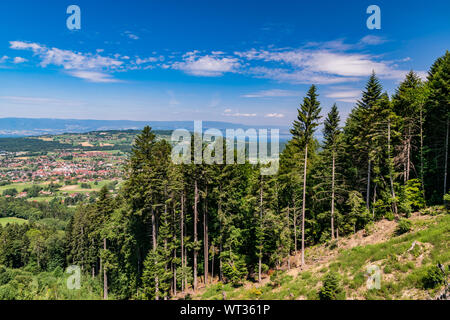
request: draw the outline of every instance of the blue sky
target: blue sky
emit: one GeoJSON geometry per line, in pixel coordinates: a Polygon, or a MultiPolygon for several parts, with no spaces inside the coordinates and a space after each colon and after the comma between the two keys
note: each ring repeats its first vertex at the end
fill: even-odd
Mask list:
{"type": "Polygon", "coordinates": [[[449,1],[344,1],[311,1],[179,1],[80,1],[26,1],[17,0],[0,2],[0,117],[11,117],[144,120],[216,120],[246,124],[287,126],[294,120],[297,108],[309,86],[314,83],[318,87],[324,115],[336,101],[344,118],[351,109],[371,71],[377,72],[385,89],[391,94],[406,72],[412,68],[423,77],[433,61],[448,50],[450,42],[449,1]],[[81,30],[71,31],[66,28],[66,8],[73,3],[81,7],[81,30]],[[367,6],[377,4],[381,10],[381,30],[369,30],[366,26],[367,6]]]}

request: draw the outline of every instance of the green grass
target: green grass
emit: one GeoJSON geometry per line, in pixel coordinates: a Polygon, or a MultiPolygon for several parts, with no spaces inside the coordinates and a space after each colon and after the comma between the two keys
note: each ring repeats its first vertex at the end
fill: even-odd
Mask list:
{"type": "Polygon", "coordinates": [[[7,217],[3,218],[0,218],[0,225],[2,226],[6,226],[8,224],[15,224],[13,223],[19,224],[23,224],[27,223],[27,220],[19,218],[11,217],[7,217]]]}
{"type": "MultiPolygon", "coordinates": [[[[27,188],[30,188],[35,184],[31,183],[14,183],[16,184],[11,184],[3,186],[0,186],[0,194],[2,194],[4,190],[10,189],[14,189],[15,188],[18,192],[22,192],[23,190],[27,188]]],[[[36,185],[45,186],[42,184],[38,184],[36,185]]]]}

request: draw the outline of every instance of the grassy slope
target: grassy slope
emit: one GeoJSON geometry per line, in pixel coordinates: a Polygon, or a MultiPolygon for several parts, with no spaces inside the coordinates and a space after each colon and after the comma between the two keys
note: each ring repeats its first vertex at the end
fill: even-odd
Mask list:
{"type": "MultiPolygon", "coordinates": [[[[397,222],[384,220],[376,224],[372,235],[366,237],[363,230],[351,237],[340,240],[338,248],[331,249],[325,245],[320,245],[313,247],[306,251],[307,260],[305,269],[295,268],[285,271],[281,277],[281,285],[275,286],[267,276],[261,285],[248,282],[239,288],[233,288],[229,285],[216,284],[208,287],[193,298],[198,299],[222,299],[225,290],[227,299],[318,299],[318,291],[322,284],[322,279],[327,272],[333,271],[339,274],[347,299],[426,299],[434,297],[443,287],[430,290],[423,289],[422,279],[428,267],[440,263],[448,265],[450,261],[450,215],[446,214],[435,216],[423,216],[416,214],[411,219],[414,228],[409,233],[399,236],[393,234],[397,222]],[[366,268],[371,265],[377,265],[381,271],[381,289],[368,290],[366,285],[367,277],[366,268]],[[410,250],[415,240],[417,244],[410,250]]],[[[298,257],[291,263],[295,266],[298,257]]]]}

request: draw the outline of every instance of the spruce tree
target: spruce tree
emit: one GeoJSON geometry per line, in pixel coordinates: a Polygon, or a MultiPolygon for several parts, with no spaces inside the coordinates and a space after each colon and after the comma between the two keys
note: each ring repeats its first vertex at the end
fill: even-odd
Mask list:
{"type": "Polygon", "coordinates": [[[305,221],[306,199],[307,164],[308,162],[308,145],[313,138],[313,135],[318,125],[318,121],[320,120],[320,111],[321,113],[320,103],[317,99],[318,96],[316,87],[312,84],[298,111],[297,120],[294,121],[292,130],[291,131],[296,142],[305,149],[304,160],[303,183],[302,219],[302,244],[301,263],[304,267],[305,233],[305,221]]]}

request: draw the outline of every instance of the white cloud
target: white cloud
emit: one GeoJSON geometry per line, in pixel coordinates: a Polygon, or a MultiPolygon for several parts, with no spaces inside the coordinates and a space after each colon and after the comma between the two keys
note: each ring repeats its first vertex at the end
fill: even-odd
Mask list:
{"type": "Polygon", "coordinates": [[[284,114],[278,113],[268,113],[270,114],[266,114],[265,117],[268,118],[283,118],[284,116],[284,114]]]}
{"type": "Polygon", "coordinates": [[[229,113],[225,114],[226,116],[239,117],[254,117],[257,115],[254,113],[238,113],[228,114],[229,113]]]}
{"type": "Polygon", "coordinates": [[[241,66],[236,58],[219,57],[213,54],[212,55],[198,56],[198,52],[194,51],[188,53],[183,56],[183,62],[175,62],[170,66],[174,69],[181,70],[188,74],[198,76],[206,76],[211,77],[216,76],[220,76],[228,72],[236,72],[238,67],[241,66]]]}
{"type": "Polygon", "coordinates": [[[299,96],[299,93],[295,91],[278,89],[271,89],[269,90],[264,90],[253,93],[242,95],[242,97],[247,98],[256,98],[275,97],[288,97],[299,96]]]}
{"type": "Polygon", "coordinates": [[[122,34],[133,40],[138,40],[140,39],[139,36],[136,35],[129,31],[126,31],[122,34]]]}
{"type": "MultiPolygon", "coordinates": [[[[252,66],[248,69],[248,73],[257,77],[267,78],[275,80],[296,83],[305,83],[328,84],[349,82],[356,81],[368,76],[374,71],[382,78],[397,79],[403,78],[407,70],[399,70],[395,64],[391,61],[383,61],[376,57],[367,54],[351,53],[321,48],[317,50],[293,49],[281,49],[259,50],[253,49],[243,52],[235,52],[236,55],[251,62],[260,61],[264,65],[252,66]]],[[[370,38],[365,41],[382,41],[370,38]]]]}
{"type": "Polygon", "coordinates": [[[69,72],[69,74],[75,77],[80,78],[86,80],[90,82],[103,83],[111,83],[120,82],[120,80],[113,78],[110,74],[99,72],[78,70],[80,71],[73,71],[69,72]]]}
{"type": "Polygon", "coordinates": [[[137,56],[135,63],[139,65],[144,64],[156,62],[160,59],[153,57],[151,57],[142,59],[138,57],[137,56]]]}
{"type": "Polygon", "coordinates": [[[385,38],[373,35],[368,35],[364,37],[360,40],[360,44],[375,45],[381,44],[387,42],[387,41],[385,38]]]}
{"type": "Polygon", "coordinates": [[[285,68],[253,67],[249,69],[248,73],[256,77],[270,79],[279,81],[284,82],[299,84],[308,84],[312,83],[319,84],[334,84],[341,83],[359,80],[356,78],[352,78],[335,76],[320,74],[305,70],[292,70],[285,68]]]}
{"type": "Polygon", "coordinates": [[[23,63],[29,60],[26,59],[21,57],[15,57],[13,61],[14,64],[18,64],[23,63]]]}
{"type": "Polygon", "coordinates": [[[348,90],[337,91],[326,94],[326,97],[334,99],[337,101],[352,103],[355,103],[359,98],[361,94],[361,91],[356,89],[352,90],[348,90]]]}
{"type": "Polygon", "coordinates": [[[4,56],[0,58],[0,63],[3,63],[9,59],[9,57],[5,55],[4,56]]]}
{"type": "Polygon", "coordinates": [[[118,82],[110,75],[103,72],[107,71],[115,71],[123,69],[123,61],[122,61],[108,57],[102,56],[97,53],[95,55],[88,53],[87,54],[54,48],[50,48],[36,43],[30,43],[19,41],[10,41],[10,49],[21,50],[30,50],[41,59],[40,65],[45,68],[49,65],[53,65],[62,67],[66,70],[69,70],[68,74],[93,82],[118,82]]]}
{"type": "Polygon", "coordinates": [[[258,115],[255,113],[240,113],[238,112],[234,113],[233,114],[231,109],[225,109],[223,114],[224,116],[237,117],[255,117],[258,115]]]}
{"type": "Polygon", "coordinates": [[[42,49],[42,46],[38,45],[40,44],[32,43],[28,43],[20,41],[11,41],[10,44],[10,48],[19,50],[30,49],[34,51],[35,52],[37,52],[42,49]]]}

